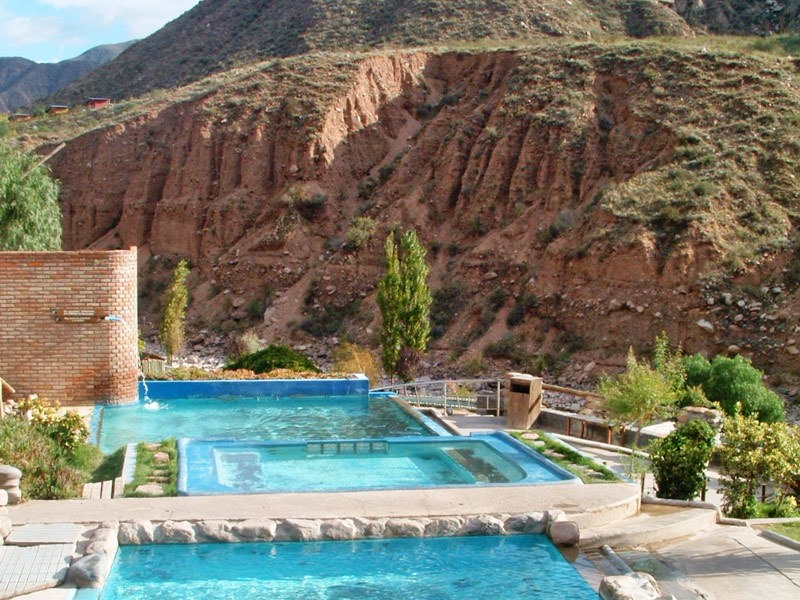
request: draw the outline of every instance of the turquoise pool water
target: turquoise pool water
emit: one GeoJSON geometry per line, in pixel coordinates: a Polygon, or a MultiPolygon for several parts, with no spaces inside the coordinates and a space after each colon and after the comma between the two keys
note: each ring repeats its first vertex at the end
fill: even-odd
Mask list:
{"type": "Polygon", "coordinates": [[[178,493],[187,495],[358,490],[363,489],[401,489],[437,486],[459,486],[552,483],[577,480],[573,476],[532,452],[506,434],[436,438],[428,437],[291,443],[261,443],[226,440],[197,440],[181,438],[178,443],[179,461],[178,493]]]}
{"type": "Polygon", "coordinates": [[[100,449],[105,453],[112,452],[121,446],[133,442],[153,442],[172,437],[207,438],[234,438],[240,440],[282,440],[376,438],[391,436],[430,435],[429,429],[388,398],[368,398],[364,396],[323,397],[227,396],[180,398],[161,400],[151,403],[140,402],[130,405],[97,407],[95,421],[100,449]]]}
{"type": "Polygon", "coordinates": [[[545,536],[518,536],[370,540],[347,542],[125,546],[120,548],[108,581],[100,596],[101,600],[140,599],[159,600],[244,599],[297,600],[365,599],[466,600],[598,600],[598,596],[545,536]]]}

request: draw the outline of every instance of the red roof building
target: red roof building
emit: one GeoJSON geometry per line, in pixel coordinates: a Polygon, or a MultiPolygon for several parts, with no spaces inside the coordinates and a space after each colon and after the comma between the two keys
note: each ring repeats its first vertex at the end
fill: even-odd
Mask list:
{"type": "Polygon", "coordinates": [[[107,106],[111,103],[109,98],[93,98],[95,97],[87,99],[86,106],[89,109],[95,109],[107,106]]]}

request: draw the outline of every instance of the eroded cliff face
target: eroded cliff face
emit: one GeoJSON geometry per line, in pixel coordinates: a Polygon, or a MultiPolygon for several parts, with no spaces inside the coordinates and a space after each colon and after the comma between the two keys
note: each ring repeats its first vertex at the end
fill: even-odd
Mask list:
{"type": "MultiPolygon", "coordinates": [[[[691,349],[720,352],[735,344],[763,365],[790,366],[789,339],[796,336],[798,296],[786,290],[760,305],[769,322],[721,299],[724,292],[755,303],[738,285],[766,281],[777,286],[791,255],[766,245],[739,270],[738,280],[718,277],[738,230],[723,219],[721,208],[733,196],[715,162],[692,167],[687,148],[714,142],[701,131],[706,118],[718,129],[741,118],[726,108],[727,97],[697,99],[711,107],[695,119],[682,97],[695,82],[677,82],[675,69],[704,69],[709,59],[698,55],[689,66],[653,48],[619,57],[592,45],[541,52],[432,53],[418,52],[364,55],[313,83],[321,90],[312,111],[304,88],[263,86],[278,75],[267,69],[238,84],[235,94],[223,87],[200,98],[78,137],[51,164],[61,182],[65,248],[140,246],[144,277],[141,312],[157,311],[158,297],[150,287],[158,272],[149,257],[186,257],[194,263],[191,323],[197,328],[243,329],[256,308],[265,316],[251,322],[265,338],[303,337],[293,324],[303,320],[345,319],[345,329],[306,327],[321,336],[347,331],[356,341],[373,342],[379,319],[373,296],[382,271],[382,244],[389,229],[414,227],[430,251],[433,290],[458,281],[464,289],[457,316],[434,346],[444,355],[454,348],[464,361],[512,330],[506,318],[517,302],[525,305],[513,329],[518,344],[535,354],[567,348],[585,362],[617,363],[630,344],[644,349],[662,329],[691,349]],[[377,222],[370,240],[356,250],[344,244],[356,216],[368,216],[377,222]],[[487,314],[487,298],[500,287],[509,295],[487,314]],[[651,212],[637,212],[630,199],[638,196],[651,212]],[[711,321],[713,332],[695,325],[700,318],[711,321]],[[694,180],[719,181],[708,191],[694,180]]],[[[750,218],[768,223],[775,236],[791,239],[797,196],[775,202],[753,187],[736,205],[752,202],[750,218]]],[[[736,66],[715,64],[708,73],[736,77],[736,66]]],[[[784,96],[799,106],[797,88],[788,87],[784,96]]]]}

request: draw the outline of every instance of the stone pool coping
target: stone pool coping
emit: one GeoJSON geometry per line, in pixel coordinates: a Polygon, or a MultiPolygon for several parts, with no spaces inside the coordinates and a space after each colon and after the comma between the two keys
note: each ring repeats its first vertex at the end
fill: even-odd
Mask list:
{"type": "Polygon", "coordinates": [[[499,488],[456,488],[346,492],[208,496],[188,496],[164,498],[143,498],[52,500],[35,500],[9,507],[9,516],[15,526],[30,523],[95,523],[109,521],[149,520],[154,522],[177,521],[270,519],[317,519],[470,517],[480,515],[517,515],[559,509],[582,528],[594,527],[632,516],[638,512],[640,504],[639,486],[625,483],[598,483],[589,485],[572,485],[512,486],[499,488]]]}

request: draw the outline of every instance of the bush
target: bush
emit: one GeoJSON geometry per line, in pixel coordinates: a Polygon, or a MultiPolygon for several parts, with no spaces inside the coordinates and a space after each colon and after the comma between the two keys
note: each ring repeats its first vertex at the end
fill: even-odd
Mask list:
{"type": "Polygon", "coordinates": [[[333,363],[332,370],[336,372],[345,373],[362,373],[368,377],[370,382],[370,387],[375,387],[380,381],[381,373],[375,358],[369,350],[345,341],[332,351],[333,363]]]}
{"type": "Polygon", "coordinates": [[[432,296],[432,301],[430,309],[431,337],[434,339],[438,339],[445,335],[451,324],[466,301],[466,289],[463,283],[459,281],[451,281],[435,291],[432,296]]]}
{"type": "Polygon", "coordinates": [[[50,403],[42,398],[34,397],[21,401],[18,405],[18,411],[22,414],[29,414],[31,423],[40,427],[42,431],[54,440],[68,454],[73,454],[78,447],[86,442],[89,432],[82,418],[75,411],[67,411],[64,415],[59,415],[60,407],[58,402],[50,403]]]}
{"type": "Polygon", "coordinates": [[[47,433],[41,425],[30,423],[21,418],[11,416],[0,421],[0,463],[14,466],[22,470],[21,489],[24,498],[33,499],[60,499],[80,497],[82,491],[83,475],[71,462],[69,454],[47,433]]]}
{"type": "Polygon", "coordinates": [[[302,371],[319,372],[318,368],[308,357],[282,345],[271,345],[266,348],[257,352],[244,355],[224,367],[225,370],[235,370],[246,369],[258,374],[267,373],[276,369],[289,369],[295,371],[302,371]]]}
{"type": "Polygon", "coordinates": [[[715,434],[712,428],[705,421],[693,420],[679,427],[664,439],[651,442],[649,448],[651,464],[655,479],[658,498],[690,500],[699,495],[705,484],[705,468],[711,457],[715,434]]]}
{"type": "Polygon", "coordinates": [[[531,368],[532,357],[521,345],[514,334],[508,334],[496,342],[488,343],[484,350],[484,355],[490,358],[499,359],[506,359],[510,361],[514,367],[518,368],[522,367],[531,368]]]}
{"type": "Polygon", "coordinates": [[[785,416],[783,404],[779,396],[767,388],[763,381],[763,373],[752,365],[749,360],[740,356],[733,358],[718,356],[711,362],[709,375],[703,386],[703,390],[710,401],[719,403],[726,415],[735,415],[738,409],[743,416],[756,415],[759,421],[766,422],[782,421],[785,416]]]}
{"type": "Polygon", "coordinates": [[[528,294],[523,294],[518,300],[514,307],[510,310],[506,320],[509,327],[514,327],[522,322],[525,318],[528,312],[538,306],[538,301],[535,296],[528,294]]]}
{"type": "Polygon", "coordinates": [[[703,386],[708,379],[711,371],[711,363],[705,357],[700,354],[688,355],[683,357],[683,364],[686,375],[686,386],[689,387],[703,386]]]}
{"type": "Polygon", "coordinates": [[[376,228],[376,221],[369,217],[355,217],[351,225],[346,234],[345,249],[352,251],[359,249],[370,239],[376,228]]]}

